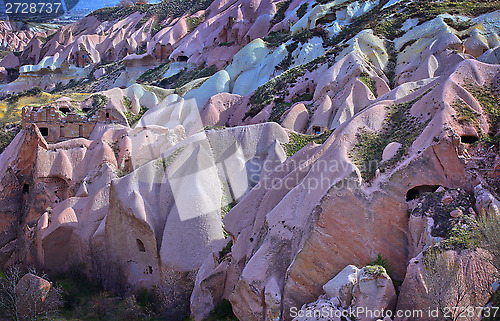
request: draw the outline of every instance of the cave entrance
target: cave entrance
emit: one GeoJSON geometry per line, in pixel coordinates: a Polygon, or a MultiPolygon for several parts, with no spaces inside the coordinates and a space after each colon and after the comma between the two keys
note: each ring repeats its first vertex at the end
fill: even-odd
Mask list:
{"type": "Polygon", "coordinates": [[[408,191],[406,195],[406,202],[411,201],[417,199],[423,195],[425,193],[431,192],[435,192],[439,187],[439,185],[420,185],[422,186],[417,186],[409,190],[408,191]]]}
{"type": "Polygon", "coordinates": [[[49,133],[49,129],[46,127],[39,127],[39,128],[41,135],[45,137],[48,136],[49,133]]]}
{"type": "Polygon", "coordinates": [[[472,144],[478,141],[479,139],[478,137],[471,135],[464,135],[460,137],[462,143],[468,144],[472,144]]]}

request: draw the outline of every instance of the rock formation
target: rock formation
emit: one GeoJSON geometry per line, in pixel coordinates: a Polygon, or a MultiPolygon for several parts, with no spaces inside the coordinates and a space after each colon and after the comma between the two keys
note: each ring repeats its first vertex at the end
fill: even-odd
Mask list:
{"type": "Polygon", "coordinates": [[[22,54],[8,54],[0,63],[2,77],[0,121],[20,129],[0,157],[0,267],[19,261],[40,266],[50,273],[62,272],[81,263],[85,274],[138,289],[171,282],[168,286],[182,284],[183,298],[190,296],[191,317],[202,321],[222,302],[229,301],[238,320],[341,320],[345,311],[354,311],[356,320],[420,320],[395,315],[398,311],[439,309],[436,300],[465,308],[485,306],[490,298],[490,286],[497,278],[491,252],[470,240],[475,221],[500,215],[499,97],[500,93],[500,8],[496,2],[388,1],[298,1],[241,0],[197,3],[182,9],[169,7],[169,1],[127,9],[109,8],[98,10],[79,21],[23,41],[22,54]],[[444,278],[428,272],[443,262],[454,266],[444,278]],[[330,317],[299,314],[325,309],[342,315],[330,317]],[[370,315],[369,311],[383,311],[393,315],[370,315]],[[431,292],[443,282],[441,294],[431,292]]]}

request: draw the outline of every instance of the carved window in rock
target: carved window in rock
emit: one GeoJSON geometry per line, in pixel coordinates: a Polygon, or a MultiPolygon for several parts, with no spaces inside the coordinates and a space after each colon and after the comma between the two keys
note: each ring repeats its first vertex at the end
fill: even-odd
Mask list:
{"type": "Polygon", "coordinates": [[[49,131],[48,127],[39,127],[40,132],[42,136],[47,137],[49,133],[49,131]]]}
{"type": "Polygon", "coordinates": [[[146,250],[144,244],[140,239],[136,239],[136,243],[139,251],[142,252],[146,252],[146,250]]]}
{"type": "Polygon", "coordinates": [[[424,193],[431,192],[435,192],[439,187],[439,185],[421,185],[413,188],[409,190],[408,191],[406,195],[406,201],[411,201],[417,199],[423,195],[424,193]]]}
{"type": "Polygon", "coordinates": [[[148,266],[144,268],[144,273],[145,275],[149,275],[153,274],[153,268],[152,266],[148,266]]]}

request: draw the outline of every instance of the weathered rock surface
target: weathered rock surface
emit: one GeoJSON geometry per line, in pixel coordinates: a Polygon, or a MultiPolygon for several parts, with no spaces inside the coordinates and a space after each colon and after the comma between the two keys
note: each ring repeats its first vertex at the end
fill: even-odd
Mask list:
{"type": "Polygon", "coordinates": [[[16,302],[18,315],[21,320],[28,320],[45,315],[57,308],[62,304],[58,295],[53,287],[52,283],[38,276],[28,273],[19,280],[15,287],[15,295],[18,297],[16,302]]]}
{"type": "MultiPolygon", "coordinates": [[[[437,308],[442,310],[446,307],[458,307],[447,312],[457,318],[461,310],[470,307],[484,306],[490,297],[491,285],[495,279],[495,272],[488,259],[489,254],[482,250],[468,250],[463,252],[451,251],[444,252],[442,260],[438,271],[433,267],[425,267],[425,254],[421,254],[411,260],[408,266],[406,277],[401,289],[397,306],[397,310],[404,311],[410,311],[421,310],[425,314],[437,308]]],[[[480,320],[480,315],[476,314],[472,317],[468,315],[458,318],[462,320],[480,320]]],[[[405,320],[420,320],[423,318],[416,316],[412,316],[404,319],[405,320]]],[[[443,317],[441,310],[436,320],[443,317]]],[[[404,318],[395,318],[396,321],[404,318]]]]}

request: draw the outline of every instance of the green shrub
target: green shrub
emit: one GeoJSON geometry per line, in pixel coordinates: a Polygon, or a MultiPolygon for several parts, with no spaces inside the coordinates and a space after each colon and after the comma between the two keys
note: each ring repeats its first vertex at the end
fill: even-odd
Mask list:
{"type": "Polygon", "coordinates": [[[306,135],[293,132],[289,133],[289,143],[284,144],[284,148],[287,155],[289,157],[291,156],[307,145],[313,142],[317,144],[323,144],[329,137],[332,131],[327,131],[319,135],[306,135]]]}
{"type": "Polygon", "coordinates": [[[369,265],[365,267],[365,271],[370,274],[373,275],[379,275],[385,273],[386,273],[386,271],[384,267],[379,265],[369,265]]]}
{"type": "Polygon", "coordinates": [[[417,138],[430,120],[422,122],[416,117],[411,115],[409,111],[415,102],[421,99],[420,97],[412,101],[388,106],[382,129],[376,132],[367,130],[365,127],[359,129],[356,135],[356,142],[350,152],[350,157],[354,158],[354,162],[359,168],[364,180],[368,181],[374,178],[377,169],[383,171],[393,166],[405,155],[415,139],[417,138]],[[390,142],[399,142],[402,146],[394,157],[386,162],[381,163],[383,150],[390,142]]]}
{"type": "Polygon", "coordinates": [[[148,108],[145,107],[141,105],[140,108],[140,110],[138,114],[135,114],[130,111],[125,112],[125,115],[128,123],[130,127],[133,127],[141,118],[148,109],[148,108]]]}
{"type": "Polygon", "coordinates": [[[273,25],[280,22],[285,18],[285,14],[291,3],[291,0],[284,0],[286,1],[281,1],[277,3],[276,4],[277,10],[275,15],[271,21],[271,22],[273,25]]]}
{"type": "Polygon", "coordinates": [[[308,8],[308,4],[309,3],[305,2],[297,9],[296,14],[299,19],[301,19],[306,13],[308,8]]]}
{"type": "Polygon", "coordinates": [[[234,314],[233,312],[231,303],[227,300],[223,299],[214,309],[210,314],[206,321],[236,321],[238,320],[234,314]]]}
{"type": "Polygon", "coordinates": [[[378,266],[383,267],[388,274],[391,275],[391,267],[390,263],[388,259],[383,257],[382,254],[379,253],[376,259],[367,265],[374,266],[378,266]]]}

